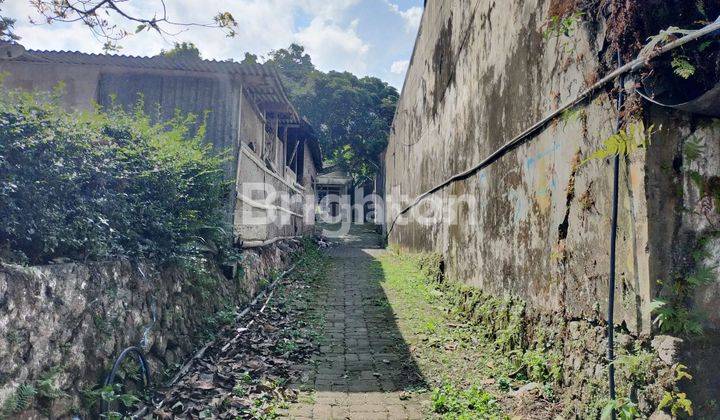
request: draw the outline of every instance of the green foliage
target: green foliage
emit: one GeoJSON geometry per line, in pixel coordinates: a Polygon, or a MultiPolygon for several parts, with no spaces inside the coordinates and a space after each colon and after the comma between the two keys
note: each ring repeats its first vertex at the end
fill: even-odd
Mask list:
{"type": "Polygon", "coordinates": [[[703,331],[702,325],[698,316],[690,311],[684,304],[671,304],[670,302],[659,300],[655,300],[652,305],[655,318],[653,322],[657,325],[661,332],[689,336],[701,335],[703,331]]]}
{"type": "Polygon", "coordinates": [[[627,130],[616,133],[612,135],[603,142],[603,146],[594,152],[580,164],[584,164],[592,160],[600,160],[611,157],[618,156],[628,156],[639,149],[647,147],[654,132],[654,125],[646,129],[642,120],[628,125],[627,130]]]}
{"type": "Polygon", "coordinates": [[[617,418],[621,420],[633,420],[641,417],[640,412],[636,404],[626,398],[620,398],[615,400],[611,400],[604,408],[601,414],[601,420],[609,420],[613,418],[612,414],[614,410],[617,418]]]}
{"type": "Polygon", "coordinates": [[[186,60],[198,60],[202,58],[199,50],[195,44],[191,42],[175,42],[173,48],[167,51],[162,49],[160,55],[165,57],[170,58],[186,60]]]}
{"type": "Polygon", "coordinates": [[[686,56],[677,55],[672,59],[671,65],[676,75],[680,76],[684,79],[688,79],[694,75],[696,71],[696,67],[692,64],[686,56]]]}
{"type": "MultiPolygon", "coordinates": [[[[16,19],[8,18],[10,17],[0,16],[0,42],[9,42],[16,41],[20,39],[13,31],[14,26],[16,22],[16,19]]],[[[4,3],[4,0],[0,0],[0,12],[2,12],[2,3],[4,3]]]]}
{"type": "Polygon", "coordinates": [[[706,40],[700,43],[697,49],[698,49],[699,52],[703,52],[706,50],[716,42],[717,41],[712,39],[710,40],[706,40]]]}
{"type": "Polygon", "coordinates": [[[49,400],[53,400],[67,395],[57,386],[57,376],[60,370],[59,368],[54,368],[45,374],[40,377],[40,379],[36,381],[35,386],[37,390],[37,396],[49,400]]]}
{"type": "Polygon", "coordinates": [[[225,249],[230,243],[231,230],[226,227],[223,208],[228,190],[222,169],[223,159],[211,153],[210,146],[203,145],[204,125],[193,132],[197,117],[178,114],[168,122],[155,124],[139,109],[132,114],[115,107],[104,112],[78,113],[65,111],[60,104],[59,94],[45,95],[4,91],[0,96],[0,219],[0,258],[39,265],[61,257],[79,260],[111,258],[121,256],[153,258],[162,262],[176,261],[203,262],[210,250],[225,249]]]}
{"type": "Polygon", "coordinates": [[[646,386],[652,379],[651,375],[653,371],[652,366],[657,358],[656,354],[642,349],[637,345],[633,352],[617,357],[613,362],[618,369],[629,382],[638,387],[646,386]]]}
{"type": "Polygon", "coordinates": [[[663,396],[658,406],[658,409],[669,409],[673,416],[677,416],[680,412],[684,412],[689,416],[693,416],[693,412],[692,401],[688,399],[686,393],[673,391],[667,391],[663,396]]]}
{"type": "Polygon", "coordinates": [[[691,254],[694,264],[693,268],[686,274],[677,278],[665,288],[663,296],[653,301],[650,305],[651,312],[655,315],[653,322],[657,325],[661,332],[686,336],[695,336],[703,334],[702,316],[691,309],[688,302],[697,288],[713,284],[716,280],[715,271],[718,267],[705,265],[704,261],[709,255],[706,249],[707,238],[700,238],[691,254]]]}
{"type": "Polygon", "coordinates": [[[30,408],[32,405],[37,394],[37,390],[33,385],[25,384],[18,385],[18,387],[13,394],[12,394],[5,400],[0,408],[0,417],[4,417],[19,413],[30,408]]]}
{"type": "Polygon", "coordinates": [[[538,350],[528,350],[526,351],[517,350],[510,352],[517,355],[515,359],[516,361],[517,371],[523,374],[518,376],[533,382],[545,384],[558,383],[562,378],[562,366],[561,361],[558,355],[548,351],[538,350]]]}
{"type": "Polygon", "coordinates": [[[690,163],[697,160],[704,154],[705,150],[705,145],[703,145],[699,139],[695,138],[691,138],[684,142],[683,149],[683,153],[686,160],[690,163]]]}
{"type": "Polygon", "coordinates": [[[241,63],[246,64],[258,64],[258,55],[246,52],[245,51],[244,57],[241,63]]]}
{"type": "Polygon", "coordinates": [[[546,24],[546,28],[543,32],[543,37],[546,41],[556,37],[560,45],[566,53],[570,53],[572,51],[573,47],[571,40],[579,26],[585,13],[576,11],[566,16],[551,16],[546,24]]]}
{"type": "MultiPolygon", "coordinates": [[[[83,391],[83,399],[88,407],[93,407],[100,403],[101,401],[110,404],[117,403],[126,409],[130,409],[136,406],[141,401],[140,398],[133,394],[128,392],[123,392],[123,386],[120,384],[114,384],[83,391]]],[[[111,412],[108,416],[113,417],[116,413],[111,412]]]]}
{"type": "Polygon", "coordinates": [[[298,349],[298,344],[293,340],[287,338],[283,338],[279,343],[277,343],[274,349],[275,353],[279,355],[291,353],[298,349]]]}
{"type": "Polygon", "coordinates": [[[466,389],[459,389],[452,385],[447,384],[433,390],[431,399],[434,412],[441,415],[445,419],[465,419],[490,418],[502,418],[502,413],[500,407],[496,400],[493,396],[474,385],[466,389]]]}
{"type": "Polygon", "coordinates": [[[587,113],[585,109],[579,108],[569,108],[562,113],[560,117],[560,121],[562,121],[564,128],[568,124],[577,121],[583,120],[587,118],[587,113]]]}
{"type": "Polygon", "coordinates": [[[545,30],[543,33],[543,37],[547,40],[554,37],[565,37],[569,38],[573,36],[574,33],[577,29],[584,15],[585,14],[581,12],[576,11],[571,14],[566,16],[552,16],[548,22],[545,30]]]}
{"type": "MultiPolygon", "coordinates": [[[[293,44],[288,48],[270,51],[268,62],[277,67],[292,101],[302,115],[307,117],[317,134],[325,157],[346,170],[359,182],[377,172],[379,168],[378,156],[385,149],[399,94],[396,89],[376,77],[367,77],[359,78],[348,72],[335,72],[324,73],[316,69],[310,58],[301,45],[293,44]]],[[[252,62],[253,56],[246,57],[246,62],[252,62]]]]}
{"type": "Polygon", "coordinates": [[[227,37],[234,37],[237,33],[235,29],[237,27],[237,23],[233,16],[230,12],[225,11],[219,12],[213,17],[213,20],[217,26],[225,31],[227,37]]]}
{"type": "Polygon", "coordinates": [[[677,382],[684,379],[690,380],[694,377],[687,372],[687,366],[679,363],[674,366],[673,371],[674,369],[674,381],[677,382]]]}

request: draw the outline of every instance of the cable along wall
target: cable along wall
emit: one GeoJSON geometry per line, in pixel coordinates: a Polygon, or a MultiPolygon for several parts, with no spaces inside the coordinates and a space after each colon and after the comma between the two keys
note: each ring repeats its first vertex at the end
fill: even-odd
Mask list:
{"type": "MultiPolygon", "coordinates": [[[[607,319],[609,255],[612,205],[613,170],[606,160],[593,160],[579,165],[615,132],[615,95],[607,95],[618,76],[643,68],[648,57],[644,56],[606,74],[598,60],[606,27],[578,28],[571,37],[547,40],[541,35],[548,20],[548,1],[508,1],[498,10],[492,1],[476,1],[469,5],[451,1],[428,4],[386,152],[386,196],[397,206],[387,216],[388,242],[410,250],[439,252],[444,258],[447,277],[478,288],[494,296],[515,295],[527,301],[529,316],[573,323],[584,320],[602,323],[607,319]],[[402,212],[408,214],[428,209],[428,201],[443,199],[439,220],[426,224],[396,218],[402,212]],[[473,209],[449,205],[449,199],[465,194],[475,197],[479,204],[473,209]],[[444,70],[437,57],[450,58],[456,67],[450,71],[444,70]]],[[[657,295],[656,279],[669,276],[673,263],[663,256],[671,254],[676,209],[661,211],[677,201],[669,181],[660,183],[654,177],[673,164],[673,157],[663,160],[651,154],[663,147],[673,148],[677,139],[660,147],[656,142],[620,161],[617,232],[617,285],[613,289],[615,325],[637,337],[653,330],[649,304],[657,295]]],[[[656,136],[665,140],[670,132],[686,137],[694,130],[690,117],[651,109],[648,103],[635,109],[646,126],[664,127],[656,136]]],[[[688,38],[662,45],[665,53],[696,37],[712,34],[720,28],[716,22],[688,38]]],[[[590,349],[602,357],[605,348],[590,349]]],[[[596,338],[600,341],[607,335],[602,330],[596,338]]],[[[600,379],[607,385],[607,374],[600,379]]],[[[637,96],[631,106],[638,107],[637,96]]]]}

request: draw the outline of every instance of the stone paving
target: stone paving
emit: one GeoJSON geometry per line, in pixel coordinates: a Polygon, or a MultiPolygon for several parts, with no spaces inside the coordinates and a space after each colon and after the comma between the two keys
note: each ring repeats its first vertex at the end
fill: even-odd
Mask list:
{"type": "Polygon", "coordinates": [[[378,246],[378,236],[365,228],[357,227],[329,251],[332,262],[325,312],[326,318],[322,351],[311,366],[304,367],[303,383],[295,384],[302,392],[299,401],[282,414],[286,417],[300,419],[418,419],[425,417],[418,397],[403,391],[409,387],[423,386],[424,382],[395,323],[394,315],[381,286],[382,272],[375,258],[382,251],[378,246]]]}

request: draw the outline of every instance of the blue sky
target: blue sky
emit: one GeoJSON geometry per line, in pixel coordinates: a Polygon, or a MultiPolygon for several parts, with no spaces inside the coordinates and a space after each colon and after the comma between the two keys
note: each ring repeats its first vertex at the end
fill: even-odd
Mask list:
{"type": "MultiPolygon", "coordinates": [[[[412,50],[422,10],[423,0],[166,0],[169,16],[176,21],[206,23],[219,11],[230,11],[238,23],[236,38],[226,38],[220,30],[205,28],[191,28],[173,37],[164,38],[152,32],[144,32],[127,38],[121,42],[121,54],[140,55],[156,55],[160,50],[171,48],[174,41],[192,41],[199,47],[204,58],[225,59],[241,59],[246,51],[263,56],[270,50],[285,47],[294,42],[304,45],[320,70],[347,70],[359,75],[374,75],[400,89],[412,50]]],[[[34,49],[73,50],[102,53],[102,43],[93,37],[87,29],[78,23],[30,24],[29,18],[37,17],[28,0],[6,0],[2,14],[17,19],[16,33],[22,37],[20,43],[34,49]]],[[[160,0],[130,0],[122,4],[128,11],[147,16],[159,9],[160,0]]],[[[135,25],[118,19],[114,21],[133,33],[135,25]]]]}

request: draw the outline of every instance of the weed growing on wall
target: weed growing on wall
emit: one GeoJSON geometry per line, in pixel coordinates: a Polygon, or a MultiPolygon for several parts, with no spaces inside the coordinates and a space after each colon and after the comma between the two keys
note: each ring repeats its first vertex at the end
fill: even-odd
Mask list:
{"type": "Polygon", "coordinates": [[[33,385],[27,384],[20,384],[15,392],[5,399],[0,407],[0,418],[10,417],[27,409],[33,404],[37,391],[33,385]]]}
{"type": "Polygon", "coordinates": [[[686,336],[694,336],[703,334],[702,321],[702,316],[690,308],[689,301],[697,289],[715,282],[714,267],[704,265],[703,262],[709,255],[705,249],[710,237],[699,239],[696,249],[692,253],[693,269],[686,275],[680,276],[667,285],[664,294],[651,303],[651,311],[655,316],[653,322],[657,325],[661,332],[686,336]]]}
{"type": "Polygon", "coordinates": [[[561,37],[571,38],[574,34],[583,18],[584,14],[583,12],[576,11],[566,16],[551,16],[546,25],[546,29],[544,30],[543,35],[546,40],[556,37],[560,38],[561,37]]]}
{"type": "Polygon", "coordinates": [[[628,156],[640,149],[647,147],[655,130],[654,125],[646,128],[641,120],[628,124],[626,130],[615,133],[603,141],[602,147],[593,152],[590,156],[581,162],[584,164],[592,160],[600,160],[616,156],[628,156]]]}
{"type": "Polygon", "coordinates": [[[224,224],[223,209],[228,186],[223,176],[222,158],[213,154],[207,145],[203,144],[204,126],[194,132],[195,116],[178,114],[167,122],[156,124],[138,108],[133,112],[126,112],[117,107],[108,110],[82,113],[66,111],[60,104],[61,94],[5,92],[0,95],[0,219],[0,259],[18,263],[43,264],[57,259],[98,260],[121,256],[151,258],[160,261],[169,261],[201,259],[209,252],[222,254],[223,245],[229,243],[230,229],[224,224]]]}
{"type": "Polygon", "coordinates": [[[545,26],[545,30],[543,32],[543,36],[546,41],[555,38],[557,39],[559,44],[563,49],[567,53],[571,52],[573,47],[572,43],[570,42],[578,28],[585,14],[582,12],[576,11],[564,16],[551,16],[545,26]]]}

